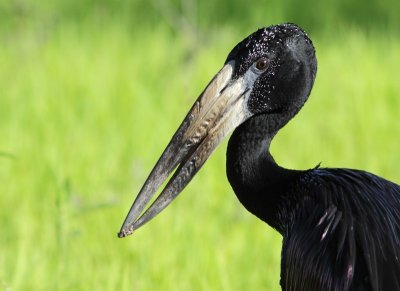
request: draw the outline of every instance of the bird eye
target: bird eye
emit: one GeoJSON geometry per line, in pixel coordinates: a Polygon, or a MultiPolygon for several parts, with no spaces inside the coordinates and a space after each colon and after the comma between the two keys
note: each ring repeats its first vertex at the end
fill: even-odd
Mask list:
{"type": "Polygon", "coordinates": [[[268,67],[269,63],[267,59],[265,58],[260,58],[256,63],[255,65],[256,69],[260,70],[261,71],[265,71],[268,67]]]}

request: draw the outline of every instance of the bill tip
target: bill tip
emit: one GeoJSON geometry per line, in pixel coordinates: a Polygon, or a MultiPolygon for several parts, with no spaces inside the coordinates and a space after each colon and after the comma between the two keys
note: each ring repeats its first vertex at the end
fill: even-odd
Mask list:
{"type": "Polygon", "coordinates": [[[132,234],[133,233],[133,229],[121,229],[121,231],[117,234],[119,238],[123,238],[127,236],[132,234]]]}

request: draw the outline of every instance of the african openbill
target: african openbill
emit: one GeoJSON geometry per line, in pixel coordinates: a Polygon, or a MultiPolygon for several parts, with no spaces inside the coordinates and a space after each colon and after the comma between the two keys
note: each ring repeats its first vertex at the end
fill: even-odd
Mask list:
{"type": "Polygon", "coordinates": [[[380,290],[389,291],[400,290],[400,186],[365,171],[340,168],[316,168],[305,170],[293,170],[280,167],[274,160],[269,151],[271,141],[275,135],[301,108],[309,96],[317,72],[317,62],[312,42],[301,28],[293,24],[283,24],[260,29],[239,43],[230,53],[223,67],[206,88],[195,103],[158,161],[133,204],[119,234],[120,238],[126,236],[147,222],[161,211],[178,195],[200,168],[221,140],[234,129],[227,148],[227,176],[240,202],[253,214],[280,232],[283,237],[281,272],[281,285],[283,290],[305,291],[322,290],[380,290]],[[154,203],[142,214],[153,195],[174,170],[172,177],[154,203]]]}

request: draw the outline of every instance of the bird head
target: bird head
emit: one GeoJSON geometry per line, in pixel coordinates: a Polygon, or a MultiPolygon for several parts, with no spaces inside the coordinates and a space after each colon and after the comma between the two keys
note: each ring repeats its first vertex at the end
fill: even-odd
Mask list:
{"type": "Polygon", "coordinates": [[[315,78],[317,66],[314,48],[311,41],[303,30],[294,24],[283,24],[260,29],[249,36],[241,42],[230,52],[224,65],[197,99],[156,164],[136,198],[128,214],[118,235],[120,237],[127,236],[146,223],[169,205],[190,181],[224,137],[241,124],[253,116],[260,114],[278,114],[290,118],[302,107],[310,92],[315,78]],[[146,209],[147,205],[161,186],[172,174],[170,179],[155,201],[146,209]]]}

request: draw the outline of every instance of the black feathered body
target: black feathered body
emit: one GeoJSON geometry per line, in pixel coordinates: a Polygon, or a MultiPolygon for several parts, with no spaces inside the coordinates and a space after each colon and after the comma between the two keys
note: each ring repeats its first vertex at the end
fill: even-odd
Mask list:
{"type": "Polygon", "coordinates": [[[276,129],[273,115],[260,115],[251,119],[236,130],[229,141],[227,157],[227,170],[228,178],[236,194],[241,202],[248,210],[280,232],[283,237],[281,272],[281,285],[283,290],[289,291],[352,290],[391,291],[400,290],[400,186],[370,173],[348,169],[315,168],[310,170],[300,171],[283,169],[276,164],[269,152],[269,146],[276,129]]]}
{"type": "Polygon", "coordinates": [[[284,239],[282,258],[282,274],[281,283],[284,290],[400,290],[400,224],[400,187],[395,184],[367,172],[347,169],[315,169],[306,172],[294,183],[291,190],[285,193],[277,214],[281,221],[285,221],[281,229],[284,239]]]}

